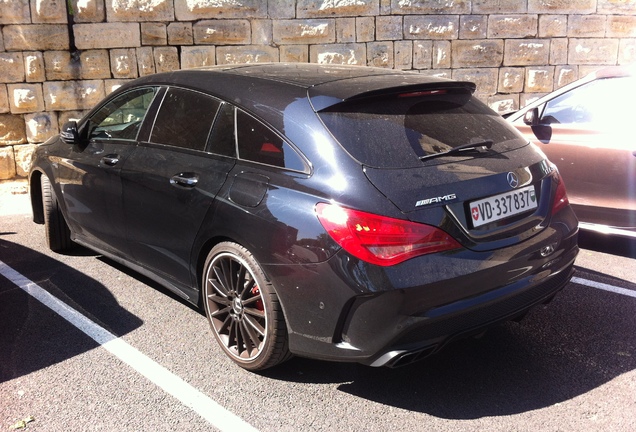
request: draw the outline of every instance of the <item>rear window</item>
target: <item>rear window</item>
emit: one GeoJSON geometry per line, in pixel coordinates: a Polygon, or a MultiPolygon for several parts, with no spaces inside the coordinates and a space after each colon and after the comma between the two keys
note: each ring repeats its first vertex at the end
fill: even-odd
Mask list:
{"type": "Polygon", "coordinates": [[[457,146],[493,140],[492,150],[498,153],[525,145],[526,141],[499,115],[471,95],[468,90],[460,89],[408,93],[338,104],[320,112],[320,117],[334,136],[351,155],[364,165],[380,168],[413,167],[421,166],[420,157],[445,152],[457,146]]]}

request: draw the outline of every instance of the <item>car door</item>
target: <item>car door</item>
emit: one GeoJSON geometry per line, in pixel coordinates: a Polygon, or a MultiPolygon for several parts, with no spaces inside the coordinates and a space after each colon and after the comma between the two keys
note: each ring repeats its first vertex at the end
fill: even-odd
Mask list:
{"type": "Polygon", "coordinates": [[[556,164],[564,179],[570,200],[579,219],[583,222],[633,229],[636,225],[636,141],[632,139],[629,115],[632,111],[629,105],[632,99],[628,94],[635,94],[632,78],[599,79],[576,88],[549,101],[539,108],[540,116],[539,124],[533,126],[518,124],[519,129],[536,142],[552,162],[556,164]]]}
{"type": "Polygon", "coordinates": [[[122,172],[125,223],[131,251],[136,262],[178,285],[190,285],[190,257],[195,237],[217,193],[227,179],[227,174],[235,163],[234,108],[205,94],[190,90],[172,87],[165,94],[148,140],[141,143],[128,160],[122,172]]]}
{"type": "Polygon", "coordinates": [[[99,249],[121,256],[127,254],[122,208],[122,187],[119,175],[126,160],[134,150],[139,129],[157,91],[156,87],[143,87],[120,94],[107,101],[82,122],[81,129],[83,137],[82,144],[74,146],[69,158],[61,164],[60,181],[67,210],[68,222],[74,229],[80,241],[86,242],[99,249]]]}

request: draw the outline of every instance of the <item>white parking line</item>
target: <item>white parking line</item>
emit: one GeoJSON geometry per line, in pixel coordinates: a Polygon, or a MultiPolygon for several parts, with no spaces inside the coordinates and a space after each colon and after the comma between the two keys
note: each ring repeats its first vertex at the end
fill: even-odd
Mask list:
{"type": "Polygon", "coordinates": [[[636,298],[636,291],[631,290],[603,283],[593,281],[576,277],[571,278],[571,283],[574,283],[607,291],[617,293],[619,294],[636,298]]]}
{"type": "Polygon", "coordinates": [[[4,263],[0,260],[0,273],[20,288],[38,300],[98,343],[112,354],[201,416],[212,425],[222,431],[256,431],[256,429],[174,374],[119,338],[55,297],[39,286],[4,263]]]}

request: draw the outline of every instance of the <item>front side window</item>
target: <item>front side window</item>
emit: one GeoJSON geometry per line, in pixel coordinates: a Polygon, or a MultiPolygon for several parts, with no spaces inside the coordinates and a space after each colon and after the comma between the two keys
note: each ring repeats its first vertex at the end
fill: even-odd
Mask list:
{"type": "Polygon", "coordinates": [[[108,102],[93,115],[89,120],[89,133],[88,138],[135,140],[141,124],[148,109],[156,93],[157,89],[153,87],[147,87],[129,91],[118,96],[108,102]]]}
{"type": "Polygon", "coordinates": [[[278,135],[266,126],[251,116],[237,109],[236,120],[237,124],[238,144],[239,158],[267,165],[303,172],[307,171],[306,164],[300,155],[286,142],[278,135]]]}
{"type": "Polygon", "coordinates": [[[154,124],[150,140],[154,143],[196,150],[204,150],[217,112],[221,102],[205,94],[189,90],[177,88],[171,88],[166,92],[154,124]]]}

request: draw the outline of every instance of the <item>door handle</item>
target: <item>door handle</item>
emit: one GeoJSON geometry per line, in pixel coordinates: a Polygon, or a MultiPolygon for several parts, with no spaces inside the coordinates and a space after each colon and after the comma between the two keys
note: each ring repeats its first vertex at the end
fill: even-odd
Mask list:
{"type": "Polygon", "coordinates": [[[99,161],[104,164],[108,166],[112,166],[116,165],[119,161],[119,156],[116,154],[110,154],[105,156],[99,161]]]}
{"type": "Polygon", "coordinates": [[[176,186],[188,187],[190,188],[195,187],[199,180],[199,176],[195,173],[180,173],[171,177],[170,184],[176,186]]]}

